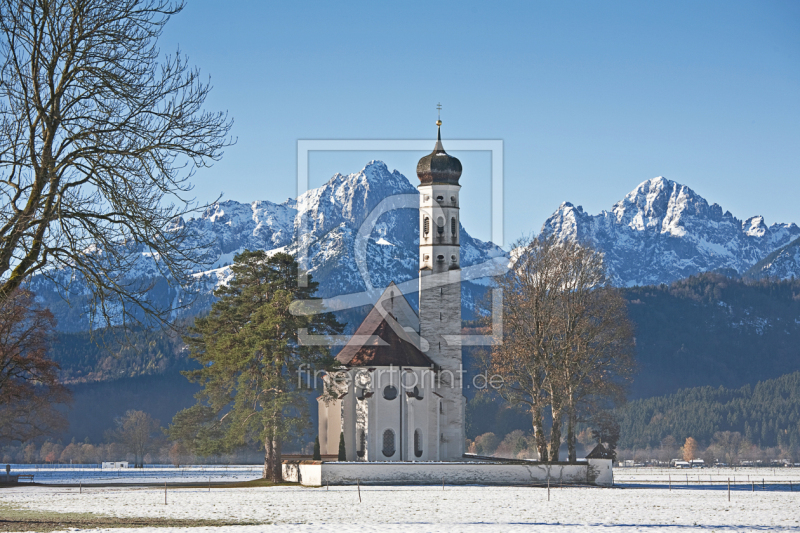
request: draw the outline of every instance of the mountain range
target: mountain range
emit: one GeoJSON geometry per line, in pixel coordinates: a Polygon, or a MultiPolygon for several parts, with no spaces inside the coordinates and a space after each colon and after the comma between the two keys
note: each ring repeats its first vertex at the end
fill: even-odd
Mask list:
{"type": "Polygon", "coordinates": [[[800,275],[800,248],[797,240],[800,235],[800,229],[795,223],[777,223],[767,226],[762,215],[740,220],[717,204],[711,204],[688,187],[662,177],[658,177],[643,182],[609,210],[596,215],[587,214],[581,207],[565,202],[545,222],[541,230],[544,235],[555,234],[560,239],[575,239],[589,242],[603,251],[613,282],[619,286],[654,285],[671,282],[707,271],[720,271],[734,277],[745,275],[758,278],[767,277],[785,279],[800,275]],[[750,270],[759,263],[757,270],[750,270]]]}
{"type": "MultiPolygon", "coordinates": [[[[199,242],[211,243],[206,264],[198,264],[192,273],[199,283],[201,296],[186,313],[193,314],[209,306],[213,289],[230,278],[232,257],[245,249],[293,253],[319,284],[318,295],[325,298],[356,294],[369,295],[368,281],[378,291],[390,283],[409,282],[407,298],[415,305],[414,279],[418,268],[418,235],[417,188],[397,170],[390,171],[382,161],[370,161],[361,171],[347,175],[337,174],[320,187],[283,202],[257,201],[248,204],[229,200],[213,204],[197,217],[177,222],[195,234],[199,242]],[[375,217],[376,207],[384,212],[375,217]]],[[[707,271],[718,271],[735,276],[791,278],[800,275],[800,228],[794,223],[766,225],[761,215],[741,221],[715,203],[711,205],[687,186],[659,177],[644,181],[610,209],[594,216],[566,201],[542,224],[541,234],[590,242],[604,252],[612,281],[618,286],[659,285],[707,271]]],[[[462,287],[465,319],[473,315],[475,301],[485,290],[484,276],[506,263],[508,253],[493,243],[476,240],[461,226],[461,264],[469,279],[462,287]]],[[[89,328],[81,304],[68,306],[42,279],[34,282],[34,290],[53,310],[63,331],[81,331],[89,328]]],[[[160,280],[152,254],[143,253],[132,276],[155,281],[150,298],[167,306],[183,297],[160,280]]]]}

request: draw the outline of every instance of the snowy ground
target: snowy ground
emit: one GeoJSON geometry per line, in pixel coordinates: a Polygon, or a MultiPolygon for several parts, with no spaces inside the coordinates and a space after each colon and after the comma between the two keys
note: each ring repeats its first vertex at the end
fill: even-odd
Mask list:
{"type": "MultiPolygon", "coordinates": [[[[619,488],[551,488],[549,502],[546,488],[468,486],[464,487],[361,487],[361,503],[356,487],[307,488],[293,487],[219,489],[173,489],[168,491],[168,504],[164,506],[164,490],[156,487],[111,487],[82,489],[63,487],[22,487],[0,490],[0,506],[49,511],[91,512],[124,517],[155,517],[248,520],[264,524],[256,526],[230,526],[222,528],[192,528],[191,532],[246,533],[269,531],[340,533],[372,531],[402,532],[521,531],[566,532],[599,529],[622,532],[639,531],[800,531],[800,485],[793,492],[777,481],[800,481],[800,471],[792,469],[737,470],[737,475],[765,478],[765,488],[752,492],[752,484],[735,486],[728,503],[727,484],[685,484],[685,475],[698,476],[697,470],[684,471],[643,469],[618,469],[614,475],[618,481],[625,479],[619,488]],[[661,483],[660,476],[684,475],[684,486],[673,483],[673,491],[661,483]]],[[[703,471],[699,475],[726,478],[731,471],[703,471]]],[[[129,531],[143,533],[168,531],[164,529],[144,528],[129,531]]]]}

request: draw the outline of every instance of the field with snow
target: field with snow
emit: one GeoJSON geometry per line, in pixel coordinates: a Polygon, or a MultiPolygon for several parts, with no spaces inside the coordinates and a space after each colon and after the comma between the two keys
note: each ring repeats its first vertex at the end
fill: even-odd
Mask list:
{"type": "Polygon", "coordinates": [[[427,486],[361,487],[359,501],[358,487],[307,488],[290,486],[243,488],[169,488],[166,506],[162,487],[83,487],[83,494],[76,487],[54,486],[24,486],[0,490],[0,508],[99,514],[122,517],[225,520],[251,523],[255,525],[194,528],[138,528],[130,532],[192,531],[253,533],[260,531],[320,532],[407,531],[431,532],[510,531],[564,532],[603,529],[610,531],[800,531],[800,469],[695,470],[617,469],[614,473],[618,483],[616,488],[551,487],[549,502],[547,488],[536,487],[427,486]],[[727,478],[735,473],[737,482],[728,502],[727,478]],[[746,482],[747,476],[764,480],[763,488],[746,482]],[[725,483],[706,484],[708,478],[725,483]],[[675,482],[676,475],[683,477],[683,484],[675,482]],[[671,476],[672,490],[667,487],[671,476]]]}

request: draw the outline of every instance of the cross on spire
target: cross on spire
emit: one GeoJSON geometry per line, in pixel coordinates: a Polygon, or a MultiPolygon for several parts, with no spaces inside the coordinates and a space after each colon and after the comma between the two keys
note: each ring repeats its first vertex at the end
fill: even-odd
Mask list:
{"type": "Polygon", "coordinates": [[[442,122],[441,123],[441,118],[440,116],[442,107],[440,102],[437,105],[437,116],[438,114],[437,121],[437,126],[441,126],[442,122]]]}

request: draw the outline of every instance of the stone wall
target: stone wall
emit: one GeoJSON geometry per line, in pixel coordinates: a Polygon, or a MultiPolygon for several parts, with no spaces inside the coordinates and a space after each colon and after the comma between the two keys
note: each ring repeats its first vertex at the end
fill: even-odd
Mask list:
{"type": "Polygon", "coordinates": [[[610,486],[613,482],[611,459],[590,459],[576,464],[527,462],[521,463],[498,462],[430,463],[405,463],[324,462],[316,461],[284,462],[284,480],[310,486],[331,485],[353,485],[358,483],[365,485],[427,485],[444,483],[451,485],[517,485],[522,486],[552,484],[572,484],[610,486]]]}

